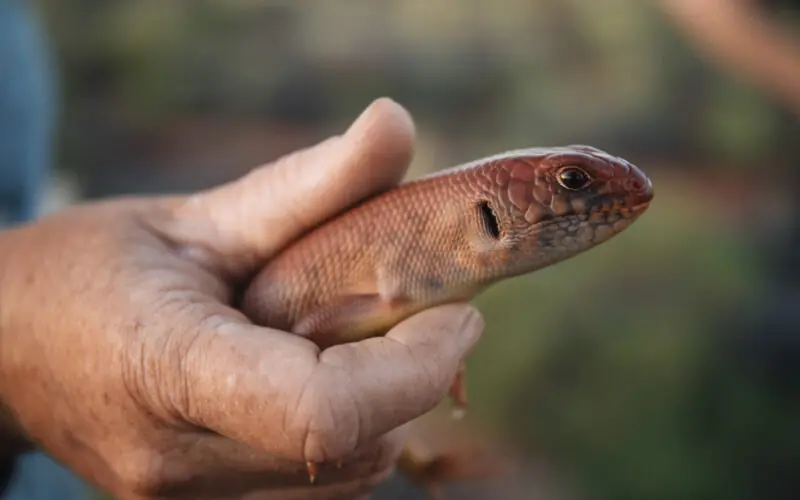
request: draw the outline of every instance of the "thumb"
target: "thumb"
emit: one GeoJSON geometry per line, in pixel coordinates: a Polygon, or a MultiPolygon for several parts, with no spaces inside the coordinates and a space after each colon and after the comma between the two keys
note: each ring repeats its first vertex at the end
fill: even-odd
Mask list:
{"type": "Polygon", "coordinates": [[[405,109],[390,99],[380,98],[367,107],[343,135],[333,137],[314,146],[288,155],[254,170],[240,179],[213,189],[190,196],[175,208],[165,230],[168,236],[184,247],[191,254],[212,265],[221,265],[237,276],[280,251],[285,245],[309,229],[365,198],[391,188],[404,176],[412,157],[414,130],[413,120],[405,109]]]}

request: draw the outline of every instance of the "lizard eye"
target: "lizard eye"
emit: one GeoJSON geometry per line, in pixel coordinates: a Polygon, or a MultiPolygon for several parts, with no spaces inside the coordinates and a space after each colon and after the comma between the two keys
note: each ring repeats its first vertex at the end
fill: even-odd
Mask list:
{"type": "Polygon", "coordinates": [[[591,182],[591,177],[583,170],[577,167],[572,166],[566,167],[560,170],[557,175],[557,179],[560,185],[566,189],[574,191],[580,190],[586,188],[591,182]]]}

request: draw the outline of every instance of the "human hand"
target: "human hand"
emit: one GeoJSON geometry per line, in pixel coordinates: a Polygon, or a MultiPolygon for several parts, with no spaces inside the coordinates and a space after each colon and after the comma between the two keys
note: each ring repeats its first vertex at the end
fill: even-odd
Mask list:
{"type": "Polygon", "coordinates": [[[190,196],[120,199],[75,207],[41,221],[0,235],[0,400],[13,416],[3,429],[6,440],[21,436],[40,446],[93,483],[119,498],[349,498],[366,493],[389,474],[403,444],[396,428],[430,410],[445,397],[460,362],[477,341],[483,326],[479,315],[467,305],[451,305],[428,310],[404,321],[383,337],[321,350],[309,341],[289,333],[255,326],[230,304],[252,273],[298,235],[357,201],[398,183],[412,157],[413,125],[406,111],[389,100],[375,101],[345,134],[276,161],[228,185],[190,196]],[[323,462],[316,484],[310,486],[305,461],[323,462]]]}

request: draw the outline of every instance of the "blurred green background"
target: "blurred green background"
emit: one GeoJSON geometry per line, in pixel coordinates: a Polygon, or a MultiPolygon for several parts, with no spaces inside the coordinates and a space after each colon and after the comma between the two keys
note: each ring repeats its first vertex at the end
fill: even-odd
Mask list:
{"type": "MultiPolygon", "coordinates": [[[[451,491],[452,498],[629,499],[788,499],[800,496],[800,367],[799,329],[800,265],[797,257],[800,138],[797,111],[783,98],[699,50],[658,1],[614,0],[272,2],[247,0],[141,0],[135,1],[47,0],[41,8],[56,54],[62,93],[58,171],[53,183],[52,205],[122,193],[184,191],[218,184],[296,148],[307,146],[345,127],[372,99],[386,94],[406,106],[417,120],[419,138],[413,176],[504,150],[533,146],[587,143],[624,157],[640,166],[652,177],[657,197],[647,214],[627,232],[595,250],[548,269],[495,286],[476,301],[488,320],[486,338],[468,362],[473,415],[524,453],[523,468],[511,479],[451,491]]],[[[760,15],[796,35],[800,20],[797,2],[757,2],[760,15]]],[[[405,484],[385,485],[374,498],[415,498],[405,484]]]]}

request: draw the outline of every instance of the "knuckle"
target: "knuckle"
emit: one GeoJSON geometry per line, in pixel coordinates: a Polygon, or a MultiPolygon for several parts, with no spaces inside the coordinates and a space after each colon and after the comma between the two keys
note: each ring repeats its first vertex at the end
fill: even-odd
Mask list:
{"type": "Polygon", "coordinates": [[[358,444],[360,432],[358,406],[342,384],[327,384],[314,383],[319,379],[316,375],[307,384],[299,400],[297,414],[301,416],[305,426],[302,444],[303,459],[314,462],[321,462],[342,457],[355,450],[358,444]]]}
{"type": "Polygon", "coordinates": [[[214,331],[225,319],[218,314],[203,311],[201,307],[187,300],[182,292],[167,290],[159,303],[154,305],[151,316],[170,316],[174,325],[157,335],[148,335],[147,319],[136,319],[136,331],[122,364],[122,383],[127,394],[140,405],[158,417],[171,421],[182,421],[193,418],[196,413],[192,398],[194,389],[192,375],[205,369],[205,354],[210,337],[207,332],[214,331]]]}

